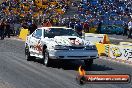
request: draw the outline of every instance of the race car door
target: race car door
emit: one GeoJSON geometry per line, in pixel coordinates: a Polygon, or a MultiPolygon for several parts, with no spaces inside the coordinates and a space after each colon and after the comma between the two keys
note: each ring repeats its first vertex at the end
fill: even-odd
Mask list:
{"type": "Polygon", "coordinates": [[[38,29],[33,33],[32,37],[31,41],[32,39],[32,47],[33,45],[32,50],[32,54],[37,55],[42,55],[42,46],[41,41],[42,33],[42,29],[38,29]]]}

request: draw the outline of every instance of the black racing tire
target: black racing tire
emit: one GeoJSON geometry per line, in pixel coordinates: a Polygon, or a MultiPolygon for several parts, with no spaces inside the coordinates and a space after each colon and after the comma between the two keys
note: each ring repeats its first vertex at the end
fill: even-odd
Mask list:
{"type": "Polygon", "coordinates": [[[31,56],[30,55],[29,49],[27,45],[25,48],[25,56],[27,61],[31,61],[35,59],[35,57],[31,56]]]}
{"type": "Polygon", "coordinates": [[[52,66],[51,65],[51,58],[50,60],[48,51],[45,51],[43,55],[43,62],[46,67],[52,66]]]}
{"type": "Polygon", "coordinates": [[[93,59],[89,59],[91,60],[84,60],[85,66],[86,68],[90,68],[91,70],[93,63],[93,59]]]}

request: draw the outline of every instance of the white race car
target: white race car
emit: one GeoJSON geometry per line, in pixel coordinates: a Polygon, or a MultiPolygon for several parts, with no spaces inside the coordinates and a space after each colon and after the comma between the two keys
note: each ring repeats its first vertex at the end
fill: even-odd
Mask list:
{"type": "Polygon", "coordinates": [[[51,63],[53,59],[64,60],[84,60],[86,66],[91,66],[93,62],[94,59],[98,58],[98,53],[95,45],[93,45],[90,41],[86,41],[79,36],[73,29],[64,27],[39,27],[41,28],[37,28],[31,35],[27,36],[25,44],[25,51],[26,59],[28,60],[32,60],[32,57],[40,58],[43,59],[43,63],[47,66],[51,65],[51,63]]]}

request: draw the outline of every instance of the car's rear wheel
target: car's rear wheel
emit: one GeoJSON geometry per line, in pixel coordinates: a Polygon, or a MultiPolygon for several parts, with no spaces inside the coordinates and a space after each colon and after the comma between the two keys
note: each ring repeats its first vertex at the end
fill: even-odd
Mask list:
{"type": "Polygon", "coordinates": [[[43,57],[44,61],[45,62],[43,62],[46,67],[49,67],[51,64],[51,58],[50,60],[48,51],[45,51],[44,54],[44,59],[43,57]]]}
{"type": "Polygon", "coordinates": [[[93,64],[93,59],[89,59],[91,60],[84,60],[85,65],[86,67],[91,69],[91,68],[93,64]]]}
{"type": "Polygon", "coordinates": [[[30,61],[35,59],[35,57],[30,56],[29,48],[26,46],[25,49],[25,56],[27,61],[30,61]]]}

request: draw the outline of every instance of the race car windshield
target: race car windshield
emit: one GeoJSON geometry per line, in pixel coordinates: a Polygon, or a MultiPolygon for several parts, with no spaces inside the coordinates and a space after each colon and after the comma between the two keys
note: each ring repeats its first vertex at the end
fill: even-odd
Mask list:
{"type": "Polygon", "coordinates": [[[78,36],[79,38],[79,36],[75,31],[71,29],[59,28],[50,28],[49,30],[45,30],[44,37],[54,38],[56,36],[78,36]]]}

